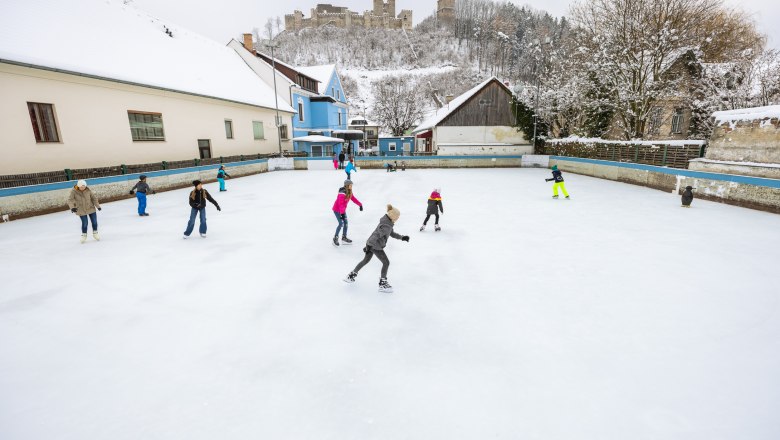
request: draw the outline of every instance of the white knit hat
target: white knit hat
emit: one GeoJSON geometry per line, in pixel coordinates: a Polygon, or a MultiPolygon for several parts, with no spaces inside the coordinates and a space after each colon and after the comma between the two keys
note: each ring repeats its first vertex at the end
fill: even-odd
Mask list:
{"type": "Polygon", "coordinates": [[[85,187],[87,186],[87,182],[86,181],[82,179],[83,180],[78,180],[77,185],[79,187],[85,187]]]}

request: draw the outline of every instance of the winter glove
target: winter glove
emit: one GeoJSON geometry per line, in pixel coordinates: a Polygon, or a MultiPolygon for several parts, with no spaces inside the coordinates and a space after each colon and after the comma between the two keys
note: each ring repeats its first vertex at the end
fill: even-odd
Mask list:
{"type": "Polygon", "coordinates": [[[371,248],[367,245],[363,248],[363,252],[365,253],[369,253],[371,252],[371,248]]]}
{"type": "Polygon", "coordinates": [[[129,192],[130,195],[133,195],[134,193],[133,189],[132,191],[131,189],[129,192]]]}
{"type": "Polygon", "coordinates": [[[221,211],[221,208],[218,206],[216,206],[216,209],[219,211],[221,211]]]}
{"type": "Polygon", "coordinates": [[[401,239],[401,241],[409,242],[410,238],[409,236],[402,236],[401,239]]]}
{"type": "Polygon", "coordinates": [[[77,208],[72,208],[69,210],[73,213],[77,213],[77,208]]]}
{"type": "Polygon", "coordinates": [[[99,212],[100,211],[103,209],[100,207],[97,208],[99,212]]]}
{"type": "Polygon", "coordinates": [[[548,182],[555,179],[549,178],[544,180],[547,182],[548,182]]]}
{"type": "Polygon", "coordinates": [[[363,211],[363,207],[362,204],[359,208],[361,212],[363,211]]]}

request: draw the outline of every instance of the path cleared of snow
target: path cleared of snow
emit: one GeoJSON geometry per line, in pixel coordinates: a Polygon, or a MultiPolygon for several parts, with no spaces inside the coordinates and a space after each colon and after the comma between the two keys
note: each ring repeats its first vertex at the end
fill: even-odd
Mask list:
{"type": "Polygon", "coordinates": [[[105,204],[99,218],[102,241],[79,244],[79,219],[66,212],[0,224],[0,439],[43,439],[520,439],[775,439],[780,437],[780,326],[777,264],[780,259],[780,216],[699,200],[689,209],[679,208],[679,197],[650,189],[565,173],[573,201],[550,199],[549,171],[536,169],[361,171],[353,175],[355,195],[367,206],[364,213],[349,205],[351,246],[334,247],[330,242],[336,223],[330,208],[345,174],[338,171],[276,172],[228,181],[228,193],[207,185],[224,210],[208,208],[209,238],[181,239],[189,211],[186,189],[149,196],[149,218],[137,217],[134,199],[105,204]],[[380,264],[374,259],[351,286],[340,281],[362,257],[362,246],[390,201],[402,211],[395,231],[412,236],[410,243],[389,240],[391,295],[377,293],[380,264]],[[418,232],[430,190],[441,184],[445,212],[442,232],[418,232]]]}

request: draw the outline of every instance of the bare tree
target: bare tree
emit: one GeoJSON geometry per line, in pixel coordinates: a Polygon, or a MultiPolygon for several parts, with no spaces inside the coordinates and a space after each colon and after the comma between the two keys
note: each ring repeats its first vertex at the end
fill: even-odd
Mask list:
{"type": "Polygon", "coordinates": [[[426,98],[416,78],[392,76],[386,76],[372,83],[372,92],[375,98],[372,116],[381,126],[389,130],[395,136],[403,135],[408,130],[413,127],[422,119],[426,105],[426,98]]]}

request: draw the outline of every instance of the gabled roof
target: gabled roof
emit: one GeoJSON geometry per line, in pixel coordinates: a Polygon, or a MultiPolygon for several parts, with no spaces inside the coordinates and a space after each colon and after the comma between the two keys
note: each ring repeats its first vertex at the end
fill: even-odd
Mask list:
{"type": "MultiPolygon", "coordinates": [[[[0,61],[150,87],[203,96],[274,109],[275,101],[274,91],[254,73],[234,50],[179,26],[156,18],[118,0],[4,0],[0,20],[0,61]]],[[[294,112],[291,108],[280,99],[279,107],[283,112],[294,112]]]]}
{"type": "Polygon", "coordinates": [[[328,85],[336,67],[334,63],[328,65],[310,66],[297,68],[298,71],[318,81],[319,81],[318,90],[319,94],[326,94],[328,85]]]}
{"type": "Polygon", "coordinates": [[[511,96],[512,93],[510,89],[494,76],[493,76],[459,96],[453,99],[450,103],[439,109],[431,116],[425,120],[418,126],[412,130],[412,133],[416,133],[432,129],[453,113],[489,84],[494,81],[507,90],[507,91],[511,96]]]}

